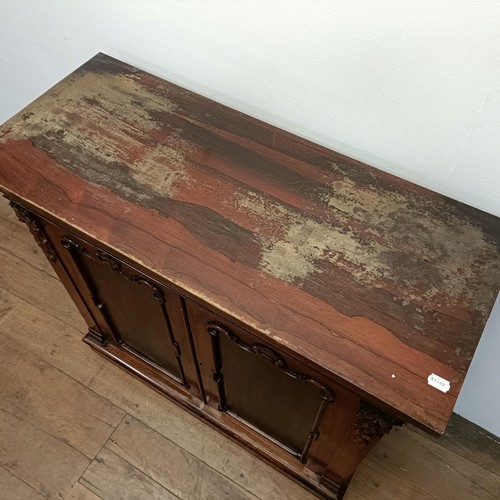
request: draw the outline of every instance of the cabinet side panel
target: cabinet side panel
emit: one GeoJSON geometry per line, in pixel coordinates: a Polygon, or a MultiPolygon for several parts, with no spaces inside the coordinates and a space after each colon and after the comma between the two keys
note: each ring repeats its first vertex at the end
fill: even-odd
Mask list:
{"type": "Polygon", "coordinates": [[[65,250],[57,247],[57,230],[55,226],[16,201],[11,200],[6,196],[18,219],[26,225],[64,286],[86,323],[88,327],[95,331],[99,331],[96,319],[89,308],[87,303],[82,296],[79,283],[74,274],[67,268],[71,266],[70,258],[65,254],[65,250]]]}

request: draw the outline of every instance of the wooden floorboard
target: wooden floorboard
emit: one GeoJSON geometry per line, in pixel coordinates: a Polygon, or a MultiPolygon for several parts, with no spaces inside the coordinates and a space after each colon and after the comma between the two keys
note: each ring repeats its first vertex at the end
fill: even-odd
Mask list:
{"type": "MultiPolygon", "coordinates": [[[[0,288],[0,334],[9,338],[25,350],[37,356],[57,368],[70,377],[87,386],[96,375],[102,364],[107,362],[102,357],[87,349],[82,349],[81,343],[75,340],[81,338],[81,332],[10,292],[0,288]]],[[[65,292],[61,290],[52,290],[54,300],[59,300],[65,292]]]]}
{"type": "Polygon", "coordinates": [[[356,473],[352,481],[345,498],[348,500],[369,499],[368,500],[378,499],[382,500],[383,498],[390,499],[435,500],[436,497],[424,491],[420,487],[401,477],[374,461],[366,459],[356,473]]]}
{"type": "MultiPolygon", "coordinates": [[[[90,461],[87,457],[68,444],[64,443],[61,437],[55,436],[29,422],[20,416],[2,408],[0,412],[0,466],[35,491],[48,498],[64,497],[88,466],[90,461]]],[[[15,498],[14,493],[8,494],[4,491],[2,495],[4,500],[15,498]]],[[[19,500],[23,499],[20,495],[19,500]]]]}
{"type": "Polygon", "coordinates": [[[86,488],[97,496],[102,499],[121,500],[149,499],[154,500],[174,500],[178,498],[172,493],[150,477],[134,467],[128,462],[105,447],[96,457],[83,475],[80,481],[86,488]]]}
{"type": "Polygon", "coordinates": [[[99,500],[102,498],[95,494],[78,481],[73,487],[69,494],[65,498],[65,500],[99,500]]]}
{"type": "Polygon", "coordinates": [[[114,432],[105,447],[168,489],[181,499],[204,498],[219,498],[239,500],[246,499],[257,500],[256,496],[245,490],[229,479],[183,448],[168,440],[137,419],[127,416],[114,432]],[[165,466],[164,456],[168,456],[168,466],[165,466]]]}
{"type": "Polygon", "coordinates": [[[385,439],[380,447],[376,447],[369,457],[374,461],[395,475],[419,487],[422,491],[439,498],[446,498],[451,488],[459,493],[455,498],[492,500],[500,498],[500,477],[493,473],[449,450],[408,429],[394,430],[389,439],[385,439]]]}
{"type": "Polygon", "coordinates": [[[453,414],[449,424],[443,436],[437,438],[429,436],[419,429],[413,428],[414,431],[424,436],[429,440],[438,444],[477,464],[490,471],[500,475],[500,438],[480,428],[459,415],[453,414]]]}
{"type": "Polygon", "coordinates": [[[0,408],[29,423],[46,433],[55,437],[85,456],[92,459],[112,433],[124,416],[124,411],[110,403],[43,360],[28,352],[9,338],[0,334],[0,408]]]}
{"type": "MultiPolygon", "coordinates": [[[[2,267],[0,274],[0,288],[7,290],[14,295],[36,306],[49,315],[61,320],[69,326],[78,328],[81,332],[85,330],[85,325],[76,308],[68,299],[61,301],[55,299],[65,296],[64,288],[55,276],[47,273],[36,267],[30,265],[28,261],[23,260],[12,251],[4,249],[0,239],[0,260],[2,267]]],[[[43,255],[34,255],[33,259],[44,259],[43,255]]]]}
{"type": "MultiPolygon", "coordinates": [[[[61,499],[72,500],[157,499],[286,499],[311,500],[315,497],[237,445],[161,396],[119,368],[104,360],[80,341],[85,329],[82,319],[24,226],[18,222],[2,200],[0,210],[0,500],[61,499]]],[[[455,415],[446,434],[440,439],[432,438],[412,427],[402,428],[383,438],[359,468],[346,495],[346,500],[431,499],[500,499],[500,439],[455,415]]]]}
{"type": "Polygon", "coordinates": [[[32,486],[24,480],[18,477],[4,467],[0,465],[0,496],[3,498],[11,498],[29,500],[42,500],[46,497],[34,487],[32,486]]]}

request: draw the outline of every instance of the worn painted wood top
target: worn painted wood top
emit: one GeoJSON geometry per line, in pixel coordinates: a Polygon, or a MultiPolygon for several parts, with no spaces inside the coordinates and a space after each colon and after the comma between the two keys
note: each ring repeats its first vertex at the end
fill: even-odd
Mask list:
{"type": "Polygon", "coordinates": [[[124,254],[220,310],[245,323],[372,398],[383,402],[422,427],[443,432],[500,285],[500,219],[355,161],[221,105],[100,53],[3,125],[0,131],[0,184],[5,192],[24,200],[124,254]],[[451,390],[446,394],[428,385],[427,378],[433,372],[451,382],[451,390]]]}

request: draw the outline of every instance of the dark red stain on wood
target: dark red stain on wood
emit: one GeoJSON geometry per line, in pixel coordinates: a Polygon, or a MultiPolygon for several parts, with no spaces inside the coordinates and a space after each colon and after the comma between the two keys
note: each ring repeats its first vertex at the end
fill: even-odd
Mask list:
{"type": "Polygon", "coordinates": [[[45,208],[56,216],[150,268],[173,283],[259,331],[298,356],[313,360],[320,368],[390,406],[420,424],[442,432],[500,285],[500,223],[499,219],[311,143],[103,55],[98,55],[5,124],[0,133],[0,183],[6,192],[45,208]],[[451,381],[451,391],[446,395],[427,385],[427,376],[433,372],[451,381]]]}

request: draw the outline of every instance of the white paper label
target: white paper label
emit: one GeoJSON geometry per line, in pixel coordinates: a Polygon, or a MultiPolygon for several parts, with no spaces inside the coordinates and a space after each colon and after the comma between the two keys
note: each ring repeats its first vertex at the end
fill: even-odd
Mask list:
{"type": "Polygon", "coordinates": [[[428,377],[428,384],[437,389],[445,393],[449,391],[450,389],[450,382],[439,376],[433,373],[428,377]]]}

